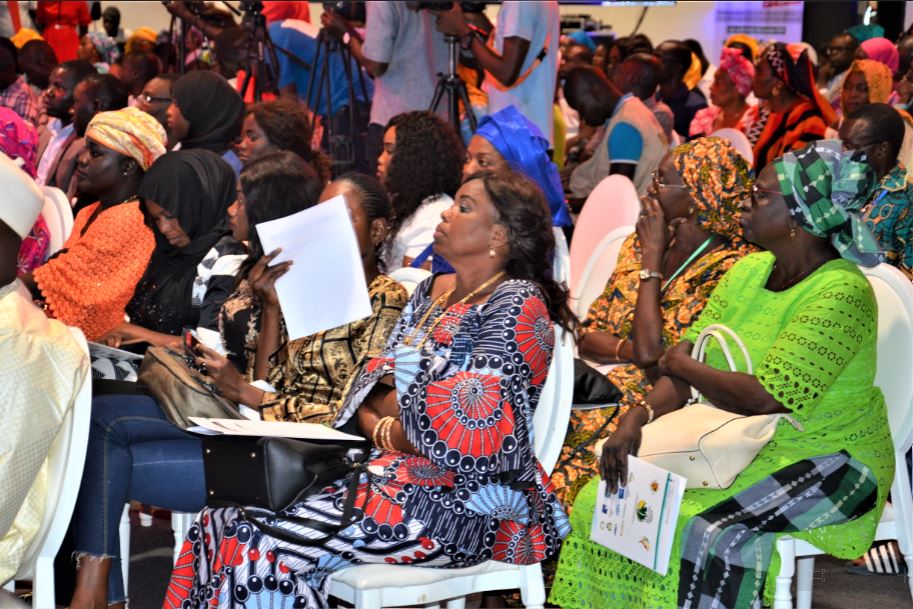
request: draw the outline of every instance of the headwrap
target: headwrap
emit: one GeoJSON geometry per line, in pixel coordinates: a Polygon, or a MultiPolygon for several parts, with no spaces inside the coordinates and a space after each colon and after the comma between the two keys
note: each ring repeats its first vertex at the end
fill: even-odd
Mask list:
{"type": "Polygon", "coordinates": [[[592,52],[596,52],[596,44],[586,32],[582,30],[578,30],[569,34],[567,36],[577,44],[584,46],[592,52]]]}
{"type": "Polygon", "coordinates": [[[35,178],[37,163],[37,149],[39,140],[36,129],[13,111],[5,107],[0,107],[0,151],[22,168],[30,177],[35,178]]]}
{"type": "Polygon", "coordinates": [[[145,172],[155,161],[166,152],[166,132],[158,121],[150,115],[136,108],[131,107],[123,109],[98,113],[90,121],[86,131],[86,137],[94,140],[100,144],[117,152],[134,159],[145,172]]]}
{"type": "Polygon", "coordinates": [[[746,247],[739,221],[739,204],[749,196],[751,186],[750,167],[728,139],[710,136],[696,139],[676,147],[672,152],[674,166],[693,201],[692,210],[700,227],[729,240],[737,248],[746,247]]]}
{"type": "Polygon", "coordinates": [[[275,0],[263,2],[263,7],[261,13],[269,25],[275,21],[280,21],[288,19],[300,20],[310,22],[309,2],[293,1],[275,0]]]}
{"type": "Polygon", "coordinates": [[[702,65],[697,55],[693,51],[691,54],[691,63],[683,78],[683,82],[689,90],[694,89],[700,81],[703,75],[702,65]]]}
{"type": "Polygon", "coordinates": [[[30,28],[22,27],[10,39],[16,47],[21,49],[26,43],[32,40],[45,40],[36,30],[30,28]]]}
{"type": "Polygon", "coordinates": [[[0,190],[0,220],[8,226],[23,239],[28,235],[36,221],[42,209],[44,201],[44,196],[34,180],[23,171],[15,162],[4,155],[0,154],[0,182],[4,186],[0,190]]]}
{"type": "Polygon", "coordinates": [[[147,222],[154,230],[156,246],[146,270],[127,308],[127,312],[134,323],[169,334],[179,334],[183,326],[196,326],[199,311],[192,308],[192,289],[198,265],[217,242],[229,233],[227,209],[236,199],[236,177],[230,165],[213,152],[197,149],[171,152],[164,155],[152,165],[144,176],[137,195],[145,201],[151,200],[174,216],[191,241],[184,248],[175,248],[155,227],[154,222],[147,214],[147,222]]]}
{"type": "Polygon", "coordinates": [[[230,149],[240,132],[243,119],[244,103],[237,91],[220,75],[214,72],[197,70],[186,73],[173,84],[172,93],[174,101],[189,124],[189,131],[181,143],[182,149],[201,148],[213,151],[220,155],[230,149]]]}
{"type": "Polygon", "coordinates": [[[812,68],[807,51],[796,44],[786,45],[778,41],[767,46],[763,53],[762,58],[768,62],[776,76],[792,93],[806,98],[816,106],[821,114],[825,124],[833,124],[836,120],[836,115],[833,108],[823,97],[815,85],[812,68]]]}
{"type": "Polygon", "coordinates": [[[854,151],[844,151],[840,139],[817,141],[795,152],[788,152],[774,162],[780,186],[792,216],[801,227],[816,237],[828,238],[841,256],[857,264],[872,266],[879,264],[879,247],[876,239],[858,212],[869,199],[877,183],[877,177],[863,156],[854,151]]]}
{"type": "Polygon", "coordinates": [[[755,71],[753,63],[744,57],[739,49],[731,48],[723,48],[720,60],[719,69],[725,72],[732,81],[736,89],[740,96],[745,97],[751,93],[752,89],[752,83],[755,71]]]}
{"type": "MultiPolygon", "coordinates": [[[[847,75],[855,71],[861,72],[864,77],[868,88],[869,96],[868,103],[887,103],[893,91],[893,75],[886,65],[875,60],[869,59],[856,59],[849,69],[847,75]]],[[[847,114],[844,109],[844,116],[847,114]]],[[[844,87],[846,82],[844,78],[844,87]]]]}
{"type": "Polygon", "coordinates": [[[110,65],[116,63],[120,56],[120,52],[115,40],[107,35],[104,31],[94,31],[86,34],[101,58],[101,61],[110,65]]]}
{"type": "Polygon", "coordinates": [[[535,124],[530,121],[514,106],[508,106],[495,113],[482,118],[474,135],[482,137],[490,143],[513,169],[522,173],[531,179],[542,189],[551,212],[554,226],[570,226],[572,222],[566,205],[559,172],[547,153],[549,143],[535,124]]]}
{"type": "Polygon", "coordinates": [[[728,47],[733,43],[740,43],[748,46],[751,51],[752,59],[756,59],[758,56],[759,47],[758,42],[755,38],[749,35],[741,33],[737,33],[730,36],[725,42],[724,46],[728,47]]]}
{"type": "Polygon", "coordinates": [[[865,53],[867,58],[884,64],[890,71],[892,75],[898,71],[899,67],[900,59],[898,50],[894,43],[887,39],[882,37],[867,39],[860,45],[865,53]]]}
{"type": "Polygon", "coordinates": [[[155,31],[151,28],[143,26],[137,29],[133,33],[128,39],[125,44],[125,52],[129,53],[134,50],[134,47],[137,41],[144,40],[154,45],[156,43],[157,35],[155,31]]]}
{"type": "Polygon", "coordinates": [[[875,24],[858,24],[847,28],[846,33],[850,35],[861,43],[874,38],[883,37],[885,33],[884,29],[881,25],[875,24]]]}

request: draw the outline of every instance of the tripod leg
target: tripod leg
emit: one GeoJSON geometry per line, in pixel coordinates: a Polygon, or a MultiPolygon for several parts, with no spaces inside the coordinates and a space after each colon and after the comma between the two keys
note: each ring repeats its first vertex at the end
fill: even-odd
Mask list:
{"type": "Polygon", "coordinates": [[[473,133],[476,131],[477,125],[477,118],[470,102],[467,89],[465,84],[462,80],[456,85],[458,95],[464,106],[466,116],[469,122],[470,128],[473,133]]]}
{"type": "Polygon", "coordinates": [[[436,85],[434,94],[429,109],[431,112],[436,113],[439,105],[444,93],[445,87],[445,82],[443,79],[443,75],[441,75],[436,85]]]}

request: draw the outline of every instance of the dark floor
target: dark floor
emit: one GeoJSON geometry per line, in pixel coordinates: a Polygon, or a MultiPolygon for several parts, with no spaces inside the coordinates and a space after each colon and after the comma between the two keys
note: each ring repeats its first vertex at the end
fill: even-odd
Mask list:
{"type": "MultiPolygon", "coordinates": [[[[848,575],[844,569],[844,561],[822,556],[816,561],[815,586],[813,609],[898,609],[913,608],[913,601],[905,585],[904,578],[896,576],[863,577],[848,575]]],[[[169,519],[156,517],[151,527],[141,527],[135,520],[131,534],[131,559],[129,589],[131,609],[161,609],[164,593],[170,573],[173,539],[169,519]]]]}

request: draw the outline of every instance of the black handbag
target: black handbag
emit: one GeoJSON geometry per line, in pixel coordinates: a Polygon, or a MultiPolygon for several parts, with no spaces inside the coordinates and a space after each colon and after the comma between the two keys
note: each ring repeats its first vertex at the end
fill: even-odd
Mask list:
{"type": "MultiPolygon", "coordinates": [[[[320,545],[338,532],[352,523],[358,484],[362,473],[367,472],[365,461],[355,462],[347,458],[348,450],[359,445],[275,437],[221,436],[203,436],[203,459],[206,489],[206,504],[210,506],[239,508],[242,517],[273,537],[294,544],[312,546],[320,545]],[[321,538],[305,538],[268,523],[273,516],[346,476],[350,476],[340,524],[333,524],[316,520],[284,516],[283,519],[325,533],[321,538]]],[[[366,460],[370,452],[367,447],[363,454],[366,460]]]]}
{"type": "Polygon", "coordinates": [[[579,358],[574,358],[574,367],[573,404],[616,404],[622,397],[621,391],[604,375],[579,358]]]}

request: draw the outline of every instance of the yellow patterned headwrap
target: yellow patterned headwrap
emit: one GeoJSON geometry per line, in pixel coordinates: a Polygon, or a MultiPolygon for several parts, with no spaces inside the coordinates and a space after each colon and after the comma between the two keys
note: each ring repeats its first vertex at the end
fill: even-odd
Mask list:
{"type": "Polygon", "coordinates": [[[157,38],[157,32],[151,28],[143,26],[135,30],[126,42],[125,47],[125,53],[129,53],[134,50],[134,47],[137,41],[142,40],[148,41],[154,45],[157,38]]]}
{"type": "Polygon", "coordinates": [[[739,43],[747,45],[751,51],[753,60],[759,58],[759,45],[757,39],[749,35],[741,33],[737,33],[730,36],[725,42],[724,46],[728,47],[733,43],[739,43]]]}
{"type": "Polygon", "coordinates": [[[702,66],[700,60],[695,53],[691,52],[691,65],[683,77],[683,81],[689,90],[695,88],[702,78],[702,66]]]}
{"type": "Polygon", "coordinates": [[[154,117],[138,109],[132,107],[119,110],[98,113],[90,122],[85,135],[100,144],[135,160],[145,172],[154,161],[166,152],[167,135],[164,129],[154,117]]]}
{"type": "Polygon", "coordinates": [[[676,147],[672,152],[674,166],[693,202],[692,210],[700,227],[726,238],[738,247],[743,246],[738,207],[741,201],[749,197],[752,184],[749,165],[733,146],[729,140],[717,137],[703,137],[676,147]]]}
{"type": "Polygon", "coordinates": [[[857,70],[863,74],[869,91],[869,103],[887,103],[888,100],[893,90],[893,76],[890,69],[884,64],[878,61],[869,59],[858,59],[853,62],[847,74],[857,70]]]}
{"type": "Polygon", "coordinates": [[[32,40],[44,40],[44,38],[36,31],[30,28],[22,27],[19,31],[14,34],[10,39],[17,48],[21,49],[23,45],[32,40]]]}

